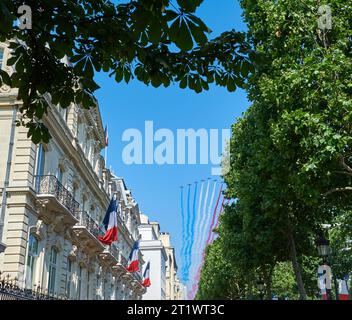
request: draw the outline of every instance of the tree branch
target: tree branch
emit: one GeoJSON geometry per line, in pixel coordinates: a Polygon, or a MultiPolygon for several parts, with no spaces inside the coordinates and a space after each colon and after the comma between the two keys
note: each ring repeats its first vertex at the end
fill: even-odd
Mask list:
{"type": "Polygon", "coordinates": [[[340,163],[344,169],[352,175],[352,168],[346,164],[345,159],[345,157],[341,156],[340,159],[340,163]]]}
{"type": "Polygon", "coordinates": [[[334,188],[325,193],[324,196],[326,196],[336,192],[339,192],[352,191],[352,187],[337,187],[339,188],[334,188]]]}

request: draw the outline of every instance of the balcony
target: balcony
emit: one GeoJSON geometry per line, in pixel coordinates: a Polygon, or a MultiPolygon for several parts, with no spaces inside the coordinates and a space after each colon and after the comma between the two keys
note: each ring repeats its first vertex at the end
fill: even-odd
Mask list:
{"type": "Polygon", "coordinates": [[[73,233],[77,240],[79,242],[83,244],[87,252],[94,254],[102,252],[105,248],[103,244],[98,240],[98,236],[103,234],[103,232],[96,221],[85,211],[77,212],[77,217],[79,221],[77,223],[73,228],[73,233]]]}
{"type": "Polygon", "coordinates": [[[24,288],[20,286],[17,278],[12,279],[8,273],[6,277],[1,277],[1,270],[0,272],[0,300],[13,300],[11,301],[18,300],[65,300],[66,298],[61,295],[50,295],[47,291],[43,291],[39,286],[35,286],[34,290],[24,288]]]}
{"type": "Polygon", "coordinates": [[[99,257],[101,261],[103,264],[111,266],[116,265],[116,264],[118,261],[119,251],[117,247],[113,244],[110,246],[105,246],[105,250],[101,253],[100,252],[99,257]]]}
{"type": "Polygon", "coordinates": [[[59,181],[55,176],[49,175],[43,175],[41,176],[35,176],[35,190],[37,194],[36,196],[39,209],[38,215],[44,222],[56,224],[58,228],[65,226],[73,226],[78,222],[77,215],[79,204],[72,195],[59,181]]]}
{"type": "Polygon", "coordinates": [[[112,268],[114,273],[118,276],[125,275],[127,272],[126,267],[127,269],[128,263],[127,259],[123,256],[120,250],[116,248],[117,250],[117,262],[112,268]]]}

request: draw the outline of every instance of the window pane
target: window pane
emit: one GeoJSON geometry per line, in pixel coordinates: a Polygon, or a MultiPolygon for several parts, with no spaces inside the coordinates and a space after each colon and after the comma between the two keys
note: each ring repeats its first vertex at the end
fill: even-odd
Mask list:
{"type": "Polygon", "coordinates": [[[51,255],[50,260],[51,263],[56,265],[57,259],[57,251],[55,247],[52,247],[51,251],[51,255]]]}
{"type": "Polygon", "coordinates": [[[0,69],[2,67],[4,52],[4,50],[0,48],[0,69]]]}
{"type": "Polygon", "coordinates": [[[45,156],[45,151],[42,144],[41,143],[38,147],[38,153],[37,157],[38,157],[37,163],[37,167],[36,169],[37,175],[42,175],[44,174],[45,156]]]}
{"type": "Polygon", "coordinates": [[[37,256],[38,246],[38,242],[36,238],[31,234],[29,237],[29,243],[27,257],[26,281],[26,287],[30,289],[32,289],[34,282],[35,269],[37,256]]]}

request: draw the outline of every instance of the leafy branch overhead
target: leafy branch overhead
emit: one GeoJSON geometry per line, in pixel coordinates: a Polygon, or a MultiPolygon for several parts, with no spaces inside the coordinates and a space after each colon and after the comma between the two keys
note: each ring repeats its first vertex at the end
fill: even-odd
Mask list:
{"type": "Polygon", "coordinates": [[[209,88],[210,83],[226,87],[230,92],[244,84],[244,77],[255,70],[249,60],[254,54],[246,43],[244,34],[233,31],[226,32],[211,41],[208,37],[211,31],[201,19],[194,14],[204,0],[179,0],[175,1],[157,0],[130,1],[120,4],[105,0],[79,0],[61,1],[57,0],[27,1],[6,0],[1,2],[2,17],[0,24],[0,41],[10,41],[11,57],[6,64],[15,67],[15,72],[9,77],[2,71],[0,75],[1,84],[6,84],[18,88],[18,99],[23,100],[21,124],[29,128],[29,134],[34,142],[47,142],[51,136],[40,122],[48,106],[43,100],[44,93],[50,95],[53,104],[66,108],[73,102],[88,108],[95,105],[94,93],[100,86],[93,80],[96,72],[106,72],[118,82],[124,81],[128,83],[131,79],[136,78],[147,85],[168,87],[171,83],[178,83],[181,88],[188,88],[198,93],[209,88]],[[16,26],[17,10],[24,3],[32,8],[32,30],[22,30],[16,26]],[[63,63],[67,57],[69,64],[63,63]]]}

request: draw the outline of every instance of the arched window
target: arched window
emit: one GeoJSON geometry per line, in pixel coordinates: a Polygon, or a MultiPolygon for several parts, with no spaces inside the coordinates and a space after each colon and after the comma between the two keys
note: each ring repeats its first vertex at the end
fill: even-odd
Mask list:
{"type": "Polygon", "coordinates": [[[29,239],[27,256],[26,283],[26,288],[31,289],[32,289],[34,284],[35,278],[35,273],[36,265],[38,254],[38,242],[34,235],[30,233],[29,239]]]}
{"type": "Polygon", "coordinates": [[[56,286],[57,265],[57,261],[58,253],[57,248],[54,246],[52,246],[51,249],[50,254],[49,269],[48,288],[49,294],[55,294],[56,286]]]}

